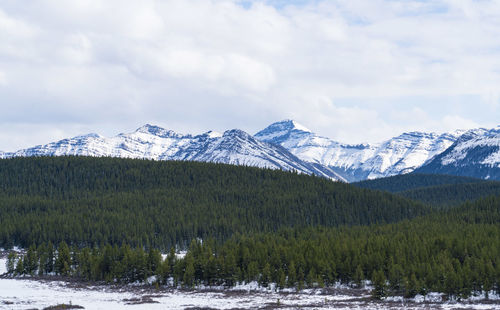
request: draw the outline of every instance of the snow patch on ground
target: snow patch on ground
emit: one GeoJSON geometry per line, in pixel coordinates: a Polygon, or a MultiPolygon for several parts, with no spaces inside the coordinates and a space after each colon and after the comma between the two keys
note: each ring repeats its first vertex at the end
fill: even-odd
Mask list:
{"type": "Polygon", "coordinates": [[[299,308],[322,309],[468,309],[500,309],[500,303],[492,304],[470,301],[463,303],[452,302],[446,303],[438,303],[432,302],[434,293],[426,297],[426,303],[423,303],[423,298],[418,296],[413,300],[404,300],[400,298],[389,298],[382,302],[371,301],[368,290],[350,290],[341,285],[339,289],[332,288],[327,290],[315,289],[304,290],[299,293],[288,290],[277,293],[273,287],[263,290],[254,282],[238,286],[229,290],[216,290],[212,289],[200,290],[154,290],[150,288],[138,287],[121,287],[76,285],[58,281],[38,281],[27,279],[0,279],[0,309],[26,309],[41,308],[64,303],[83,306],[87,309],[164,309],[183,310],[196,307],[218,309],[251,309],[266,308],[295,309],[299,308]]]}
{"type": "Polygon", "coordinates": [[[7,259],[5,258],[0,258],[0,275],[1,275],[7,272],[7,266],[6,268],[7,259]]]}
{"type": "MultiPolygon", "coordinates": [[[[347,285],[338,283],[334,286],[325,290],[321,289],[306,289],[298,292],[294,289],[288,289],[279,290],[274,283],[266,288],[259,286],[257,282],[243,283],[229,289],[222,287],[199,287],[195,290],[164,289],[155,290],[150,287],[146,287],[134,285],[117,287],[113,286],[88,286],[84,284],[72,283],[67,283],[60,281],[38,281],[27,278],[17,279],[0,278],[0,309],[38,309],[63,303],[83,306],[87,309],[164,309],[183,310],[196,307],[218,309],[249,309],[266,308],[295,309],[299,308],[322,309],[474,309],[500,309],[500,297],[492,292],[489,295],[490,302],[484,302],[484,294],[471,297],[463,302],[452,301],[443,303],[441,293],[430,293],[424,298],[419,294],[413,299],[405,300],[400,297],[388,297],[382,303],[371,300],[369,292],[371,287],[363,290],[350,289],[347,285]]],[[[0,258],[0,274],[6,272],[6,258],[0,258]]]]}

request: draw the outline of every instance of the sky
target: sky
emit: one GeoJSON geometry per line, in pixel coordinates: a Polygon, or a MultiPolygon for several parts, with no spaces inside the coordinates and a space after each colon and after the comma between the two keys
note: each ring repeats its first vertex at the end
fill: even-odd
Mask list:
{"type": "Polygon", "coordinates": [[[275,121],[293,119],[321,135],[346,143],[378,142],[407,131],[445,131],[480,127],[491,128],[500,124],[500,1],[496,0],[294,0],[253,1],[235,0],[33,0],[29,1],[1,0],[0,6],[0,151],[11,151],[91,132],[109,136],[133,131],[147,122],[182,133],[198,133],[238,128],[253,134],[275,121]]]}

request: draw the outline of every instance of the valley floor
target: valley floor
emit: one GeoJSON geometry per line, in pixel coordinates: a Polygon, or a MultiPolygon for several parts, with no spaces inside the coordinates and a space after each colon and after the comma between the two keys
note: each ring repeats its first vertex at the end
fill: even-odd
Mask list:
{"type": "MultiPolygon", "coordinates": [[[[79,305],[87,309],[170,309],[178,310],[245,309],[500,309],[500,300],[484,301],[449,302],[445,303],[441,302],[437,296],[430,296],[426,302],[422,300],[403,301],[396,298],[391,298],[378,302],[371,299],[369,289],[361,290],[342,287],[325,289],[305,290],[299,293],[291,292],[276,293],[270,290],[266,291],[249,285],[227,290],[206,289],[192,290],[155,289],[150,287],[136,286],[91,286],[77,282],[69,282],[27,278],[21,279],[0,278],[0,309],[40,309],[61,304],[79,305]]],[[[0,274],[5,272],[5,259],[0,259],[0,274]]]]}

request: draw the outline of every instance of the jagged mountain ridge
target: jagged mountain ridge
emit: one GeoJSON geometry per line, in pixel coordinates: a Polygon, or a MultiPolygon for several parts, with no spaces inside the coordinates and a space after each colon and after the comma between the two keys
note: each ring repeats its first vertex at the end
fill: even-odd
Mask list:
{"type": "Polygon", "coordinates": [[[420,132],[412,132],[403,134],[378,144],[366,144],[352,145],[340,143],[325,137],[318,136],[303,126],[292,120],[285,120],[269,126],[255,135],[260,140],[281,145],[303,160],[326,166],[337,172],[350,182],[402,174],[411,172],[445,150],[455,142],[464,132],[459,130],[454,132],[441,134],[420,132]]]}
{"type": "Polygon", "coordinates": [[[238,129],[228,130],[222,134],[211,131],[199,135],[181,134],[160,127],[147,124],[130,133],[123,133],[109,138],[93,133],[9,153],[0,152],[0,158],[23,156],[56,156],[69,155],[92,156],[105,156],[162,160],[187,160],[233,164],[285,170],[317,175],[337,180],[350,182],[409,173],[415,171],[426,173],[446,173],[485,178],[500,179],[500,174],[488,172],[491,166],[500,167],[500,127],[492,130],[478,129],[438,134],[434,133],[414,132],[404,133],[381,143],[352,145],[341,143],[318,135],[293,120],[285,120],[272,124],[253,136],[238,129]],[[476,168],[482,169],[480,173],[474,172],[476,168]],[[466,168],[473,163],[475,168],[466,168]],[[459,168],[462,172],[451,171],[459,168]]]}
{"type": "Polygon", "coordinates": [[[423,173],[429,172],[465,176],[469,176],[484,179],[491,179],[500,180],[500,126],[493,129],[479,129],[469,130],[463,135],[449,148],[415,171],[423,173]]]}
{"type": "Polygon", "coordinates": [[[210,131],[199,135],[184,135],[160,127],[147,124],[130,133],[122,133],[116,136],[108,138],[93,133],[21,150],[11,153],[5,153],[2,157],[56,156],[71,155],[100,157],[104,156],[161,160],[182,160],[210,162],[252,166],[290,171],[296,171],[300,173],[313,174],[337,180],[345,181],[342,177],[336,174],[333,170],[302,161],[281,146],[260,141],[243,131],[236,129],[226,131],[222,134],[210,131]]]}

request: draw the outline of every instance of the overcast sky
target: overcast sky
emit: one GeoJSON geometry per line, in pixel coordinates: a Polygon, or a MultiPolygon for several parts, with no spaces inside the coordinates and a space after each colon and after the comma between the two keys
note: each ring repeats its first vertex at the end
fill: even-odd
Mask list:
{"type": "Polygon", "coordinates": [[[253,133],[275,121],[292,118],[319,134],[344,142],[378,142],[408,130],[445,131],[461,128],[492,127],[500,124],[500,1],[476,0],[340,0],[318,1],[140,0],[35,0],[29,1],[1,0],[0,8],[0,150],[10,151],[90,132],[96,132],[108,136],[131,131],[148,122],[183,133],[190,133],[237,128],[253,133]]]}

